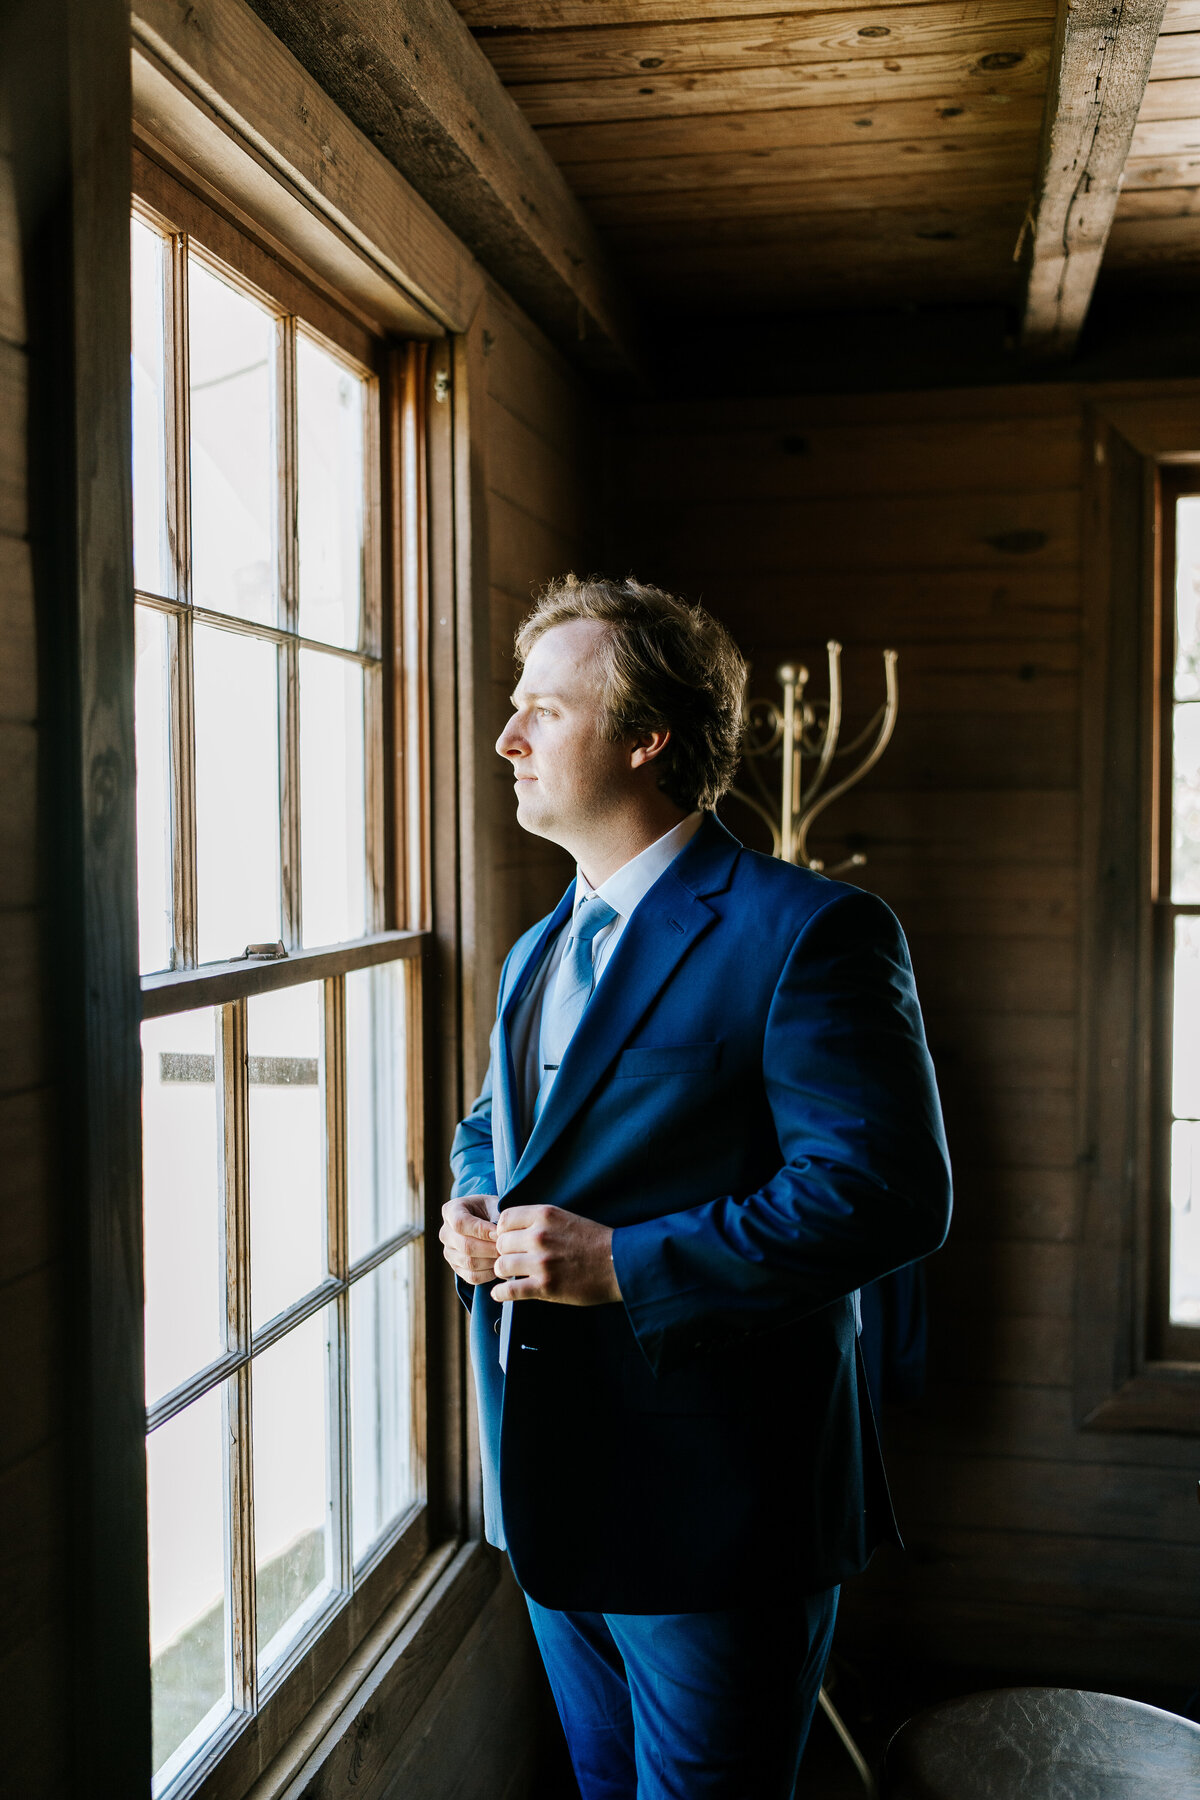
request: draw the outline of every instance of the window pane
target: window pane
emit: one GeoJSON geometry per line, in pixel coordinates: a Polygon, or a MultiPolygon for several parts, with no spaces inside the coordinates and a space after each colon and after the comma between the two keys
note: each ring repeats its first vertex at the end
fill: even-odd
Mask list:
{"type": "Polygon", "coordinates": [[[392,1524],[421,1496],[421,1474],[415,1449],[412,1397],[413,1290],[420,1266],[420,1245],[411,1245],[353,1284],[350,1301],[350,1343],[353,1528],[353,1555],[356,1565],[392,1524]]]}
{"type": "Polygon", "coordinates": [[[1200,701],[1175,705],[1174,711],[1173,831],[1171,856],[1172,896],[1175,900],[1200,900],[1200,701]]]}
{"type": "Polygon", "coordinates": [[[1184,916],[1175,919],[1174,993],[1173,998],[1173,1094],[1172,1111],[1178,1117],[1200,1119],[1200,917],[1184,916]]]}
{"type": "Polygon", "coordinates": [[[270,313],[194,259],[189,259],[188,292],[190,367],[192,578],[194,603],[199,606],[271,624],[276,623],[276,577],[275,320],[270,313]]]}
{"type": "Polygon", "coordinates": [[[135,608],[136,675],[135,682],[137,839],[138,853],[139,965],[142,972],[161,971],[171,966],[173,933],[168,686],[169,674],[169,629],[166,617],[145,607],[135,608]]]}
{"type": "Polygon", "coordinates": [[[364,672],[359,664],[317,652],[300,651],[301,816],[302,915],[304,944],[314,946],[360,937],[367,931],[366,838],[364,735],[364,672]]]}
{"type": "Polygon", "coordinates": [[[300,634],[353,649],[358,649],[363,590],[365,381],[302,333],[297,338],[298,435],[299,472],[298,507],[300,634]]]}
{"type": "Polygon", "coordinates": [[[222,1355],[225,1345],[220,1117],[216,1085],[219,1009],[203,1009],[145,1022],[142,1028],[143,1064],[143,1155],[146,1385],[148,1403],[152,1403],[222,1355]]]}
{"type": "Polygon", "coordinates": [[[333,1584],[331,1481],[329,1450],[329,1365],[335,1329],[333,1309],[327,1309],[303,1323],[252,1362],[253,1447],[259,1673],[284,1655],[333,1584]]]}
{"type": "Polygon", "coordinates": [[[255,1330],[319,1285],[328,1272],[326,1249],[323,1091],[320,1076],[323,1030],[323,983],[286,989],[248,1000],[248,1017],[252,1324],[255,1330]]]}
{"type": "Polygon", "coordinates": [[[406,964],[392,963],[346,975],[347,1127],[349,1207],[349,1256],[352,1264],[414,1219],[408,1168],[406,1118],[406,964]]]}
{"type": "Polygon", "coordinates": [[[278,654],[275,645],[198,624],[194,636],[198,922],[198,952],[201,963],[242,955],[248,943],[278,940],[281,932],[280,871],[280,809],[278,751],[278,654]]]}
{"type": "Polygon", "coordinates": [[[156,1791],[162,1790],[231,1711],[230,1636],[227,1607],[225,1430],[223,1390],[209,1392],[151,1434],[147,1441],[153,1751],[156,1791]]]}
{"type": "Polygon", "coordinates": [[[1178,700],[1200,699],[1200,555],[1200,496],[1187,496],[1177,500],[1176,523],[1176,612],[1177,642],[1175,680],[1175,695],[1178,700]]]}
{"type": "Polygon", "coordinates": [[[1178,1325],[1200,1326],[1200,1125],[1189,1121],[1174,1123],[1172,1130],[1172,1194],[1170,1261],[1170,1323],[1178,1325]]]}
{"type": "Polygon", "coordinates": [[[145,591],[169,597],[175,595],[168,541],[166,490],[166,395],[164,305],[164,238],[136,216],[131,222],[133,508],[135,585],[145,591]]]}

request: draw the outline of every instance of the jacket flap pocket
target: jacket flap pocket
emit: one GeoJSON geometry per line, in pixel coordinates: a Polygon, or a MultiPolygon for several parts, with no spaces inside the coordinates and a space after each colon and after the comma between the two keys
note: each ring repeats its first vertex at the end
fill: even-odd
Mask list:
{"type": "Polygon", "coordinates": [[[665,1046],[636,1046],[625,1049],[618,1058],[615,1069],[616,1077],[646,1077],[712,1071],[718,1066],[722,1044],[718,1042],[665,1046]]]}

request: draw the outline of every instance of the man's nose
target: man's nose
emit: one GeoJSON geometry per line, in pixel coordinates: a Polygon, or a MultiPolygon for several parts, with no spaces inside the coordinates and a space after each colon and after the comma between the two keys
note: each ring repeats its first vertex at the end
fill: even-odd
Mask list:
{"type": "Polygon", "coordinates": [[[518,725],[518,716],[515,712],[507,722],[496,742],[495,749],[501,757],[512,757],[525,753],[526,747],[518,725]]]}

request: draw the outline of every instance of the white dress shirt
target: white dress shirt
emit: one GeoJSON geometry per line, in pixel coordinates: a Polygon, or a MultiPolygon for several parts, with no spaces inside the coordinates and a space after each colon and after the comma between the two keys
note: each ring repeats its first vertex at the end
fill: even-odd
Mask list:
{"type": "Polygon", "coordinates": [[[539,1055],[543,1001],[556,981],[577,908],[594,893],[614,909],[618,917],[597,933],[592,943],[594,985],[598,985],[634,910],[699,829],[703,815],[697,810],[614,872],[595,890],[578,868],[572,914],[551,945],[518,1008],[513,1023],[513,1054],[518,1083],[521,1116],[526,1138],[532,1126],[535,1100],[546,1073],[540,1066],[539,1055]]]}

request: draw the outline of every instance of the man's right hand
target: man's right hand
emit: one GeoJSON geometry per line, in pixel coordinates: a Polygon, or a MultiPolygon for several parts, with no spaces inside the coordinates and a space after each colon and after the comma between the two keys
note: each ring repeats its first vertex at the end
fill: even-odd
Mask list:
{"type": "Polygon", "coordinates": [[[473,1287],[496,1280],[494,1267],[497,1255],[495,1218],[499,1215],[497,1196],[473,1196],[449,1201],[443,1207],[443,1223],[439,1232],[445,1259],[458,1277],[473,1287]]]}

